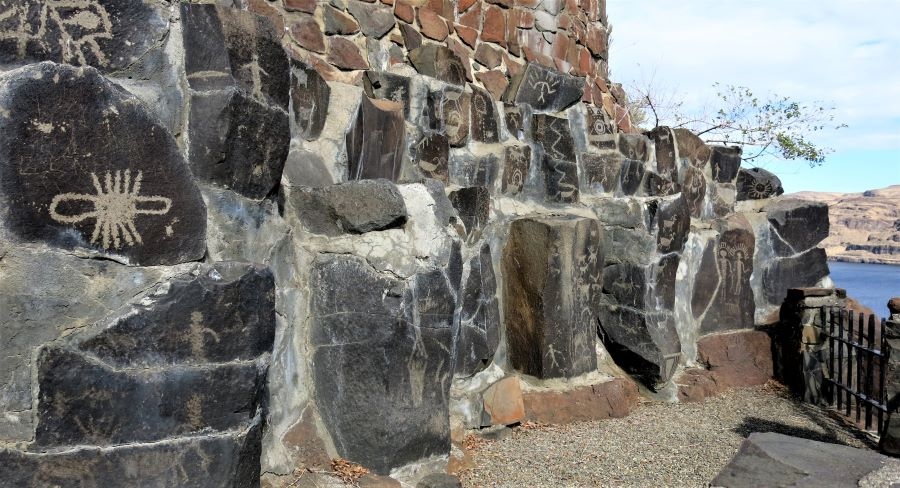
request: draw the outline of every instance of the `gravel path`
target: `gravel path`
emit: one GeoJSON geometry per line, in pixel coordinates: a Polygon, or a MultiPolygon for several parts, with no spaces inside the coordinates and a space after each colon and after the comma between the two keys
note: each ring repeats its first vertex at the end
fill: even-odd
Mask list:
{"type": "Polygon", "coordinates": [[[474,451],[476,468],[461,475],[464,487],[594,487],[598,486],[675,487],[706,486],[733,456],[744,438],[752,432],[776,432],[857,447],[875,448],[871,440],[848,429],[818,408],[796,402],[780,389],[759,387],[731,390],[701,403],[678,404],[648,403],[640,406],[626,418],[576,423],[563,426],[544,426],[533,429],[515,428],[508,437],[488,443],[474,451]]]}

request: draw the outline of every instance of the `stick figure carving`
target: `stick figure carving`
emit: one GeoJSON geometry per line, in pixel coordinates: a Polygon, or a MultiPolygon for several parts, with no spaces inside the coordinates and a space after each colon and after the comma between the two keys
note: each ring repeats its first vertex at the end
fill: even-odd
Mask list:
{"type": "Polygon", "coordinates": [[[123,171],[106,172],[103,184],[95,173],[90,173],[96,194],[65,193],[54,196],[49,207],[50,217],[57,222],[73,224],[90,219],[96,219],[90,241],[92,245],[100,241],[103,249],[121,249],[123,240],[126,246],[144,243],[135,225],[135,218],[140,215],[165,215],[171,208],[173,200],[160,196],[140,196],[142,172],[138,171],[132,183],[130,170],[123,171]],[[66,214],[60,211],[60,205],[86,203],[93,205],[92,210],[76,214],[66,214]]]}
{"type": "Polygon", "coordinates": [[[108,11],[95,0],[46,0],[35,5],[21,5],[0,13],[0,39],[12,39],[16,41],[19,57],[25,57],[28,42],[35,42],[48,52],[53,50],[47,38],[48,30],[54,28],[58,31],[58,46],[63,62],[81,65],[90,64],[85,54],[91,53],[101,65],[107,64],[107,59],[99,44],[99,40],[109,40],[113,38],[113,28],[108,11]],[[37,6],[37,12],[31,11],[37,6]],[[33,18],[33,23],[28,21],[33,18]]]}

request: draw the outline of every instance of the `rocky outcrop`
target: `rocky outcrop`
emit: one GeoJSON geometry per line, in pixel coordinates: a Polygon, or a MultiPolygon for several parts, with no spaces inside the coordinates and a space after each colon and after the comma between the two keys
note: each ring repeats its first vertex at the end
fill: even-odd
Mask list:
{"type": "Polygon", "coordinates": [[[828,204],[829,209],[830,231],[827,238],[821,244],[830,259],[840,261],[891,264],[900,264],[900,209],[897,204],[900,199],[900,186],[895,186],[858,193],[834,193],[806,192],[791,194],[792,197],[828,204]]]}

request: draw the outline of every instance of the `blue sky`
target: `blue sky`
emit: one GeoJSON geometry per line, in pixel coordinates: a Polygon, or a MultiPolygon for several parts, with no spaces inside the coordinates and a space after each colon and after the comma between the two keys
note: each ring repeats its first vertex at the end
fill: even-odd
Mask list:
{"type": "Polygon", "coordinates": [[[684,101],[686,108],[708,106],[714,95],[713,82],[745,86],[760,94],[772,93],[803,101],[822,101],[835,107],[836,121],[848,124],[848,128],[820,133],[813,141],[835,150],[821,167],[811,168],[804,162],[765,161],[758,164],[780,175],[786,191],[836,191],[857,192],[900,183],[900,0],[755,0],[751,2],[744,0],[608,0],[608,14],[612,29],[610,52],[611,80],[625,84],[646,84],[649,80],[663,92],[684,101]]]}

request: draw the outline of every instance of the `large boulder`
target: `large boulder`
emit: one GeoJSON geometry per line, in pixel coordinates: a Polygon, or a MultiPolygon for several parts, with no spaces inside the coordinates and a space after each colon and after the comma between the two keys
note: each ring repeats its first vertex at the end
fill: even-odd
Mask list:
{"type": "Polygon", "coordinates": [[[320,188],[301,188],[291,193],[290,199],[297,208],[300,220],[309,231],[330,236],[335,236],[348,233],[358,234],[400,227],[407,221],[407,209],[402,196],[395,185],[387,179],[352,181],[320,188]]]}
{"type": "Polygon", "coordinates": [[[503,99],[513,103],[530,105],[534,110],[544,112],[560,112],[582,98],[584,89],[584,80],[575,76],[567,75],[534,63],[528,63],[523,73],[514,79],[507,89],[503,99]]]}
{"type": "Polygon", "coordinates": [[[5,73],[0,80],[0,113],[9,114],[0,120],[0,214],[7,230],[19,239],[66,249],[79,249],[132,264],[145,265],[170,265],[203,258],[206,248],[206,207],[173,137],[137,98],[104,78],[93,68],[78,68],[45,62],[5,73]]]}
{"type": "Polygon", "coordinates": [[[182,3],[181,8],[185,54],[185,70],[191,93],[190,111],[188,123],[189,161],[195,175],[207,182],[230,189],[249,198],[263,199],[280,183],[282,171],[289,151],[290,125],[288,113],[291,76],[289,61],[279,42],[280,37],[270,19],[234,9],[207,4],[182,3]]]}
{"type": "Polygon", "coordinates": [[[374,271],[364,259],[344,255],[322,255],[313,265],[310,287],[310,341],[313,352],[313,377],[318,407],[339,455],[382,474],[388,474],[391,469],[431,456],[447,455],[450,449],[448,400],[452,366],[451,348],[456,292],[448,275],[439,270],[417,274],[406,281],[374,271]]]}
{"type": "Polygon", "coordinates": [[[505,277],[504,304],[510,362],[518,371],[541,378],[568,378],[592,371],[596,368],[595,342],[596,338],[597,302],[601,285],[603,258],[599,254],[601,231],[596,220],[572,217],[534,217],[514,221],[510,227],[509,239],[504,251],[502,265],[505,277]]]}
{"type": "Polygon", "coordinates": [[[737,197],[737,201],[765,199],[783,194],[784,192],[780,179],[773,173],[761,168],[751,168],[749,169],[741,168],[736,181],[737,197]]]}
{"type": "MultiPolygon", "coordinates": [[[[828,236],[830,227],[828,206],[826,203],[784,198],[769,204],[763,210],[766,214],[769,222],[782,243],[787,246],[788,250],[779,253],[783,255],[796,254],[811,249],[828,236]]],[[[778,247],[776,243],[776,251],[780,251],[778,247]]]]}
{"type": "Polygon", "coordinates": [[[491,363],[499,343],[500,335],[500,317],[496,294],[497,289],[490,246],[484,243],[478,253],[470,259],[467,266],[468,272],[460,291],[460,311],[455,334],[455,362],[454,373],[459,376],[470,376],[482,370],[491,363]]]}
{"type": "Polygon", "coordinates": [[[719,223],[720,234],[717,240],[709,242],[707,246],[714,246],[712,250],[708,249],[704,251],[704,258],[701,264],[701,273],[697,274],[692,302],[699,304],[706,303],[705,313],[694,310],[695,317],[702,315],[700,330],[702,334],[727,330],[752,328],[754,324],[755,302],[754,295],[750,280],[753,269],[755,246],[755,236],[749,222],[742,216],[736,215],[719,223]],[[708,257],[708,256],[713,256],[715,267],[708,257]]]}

